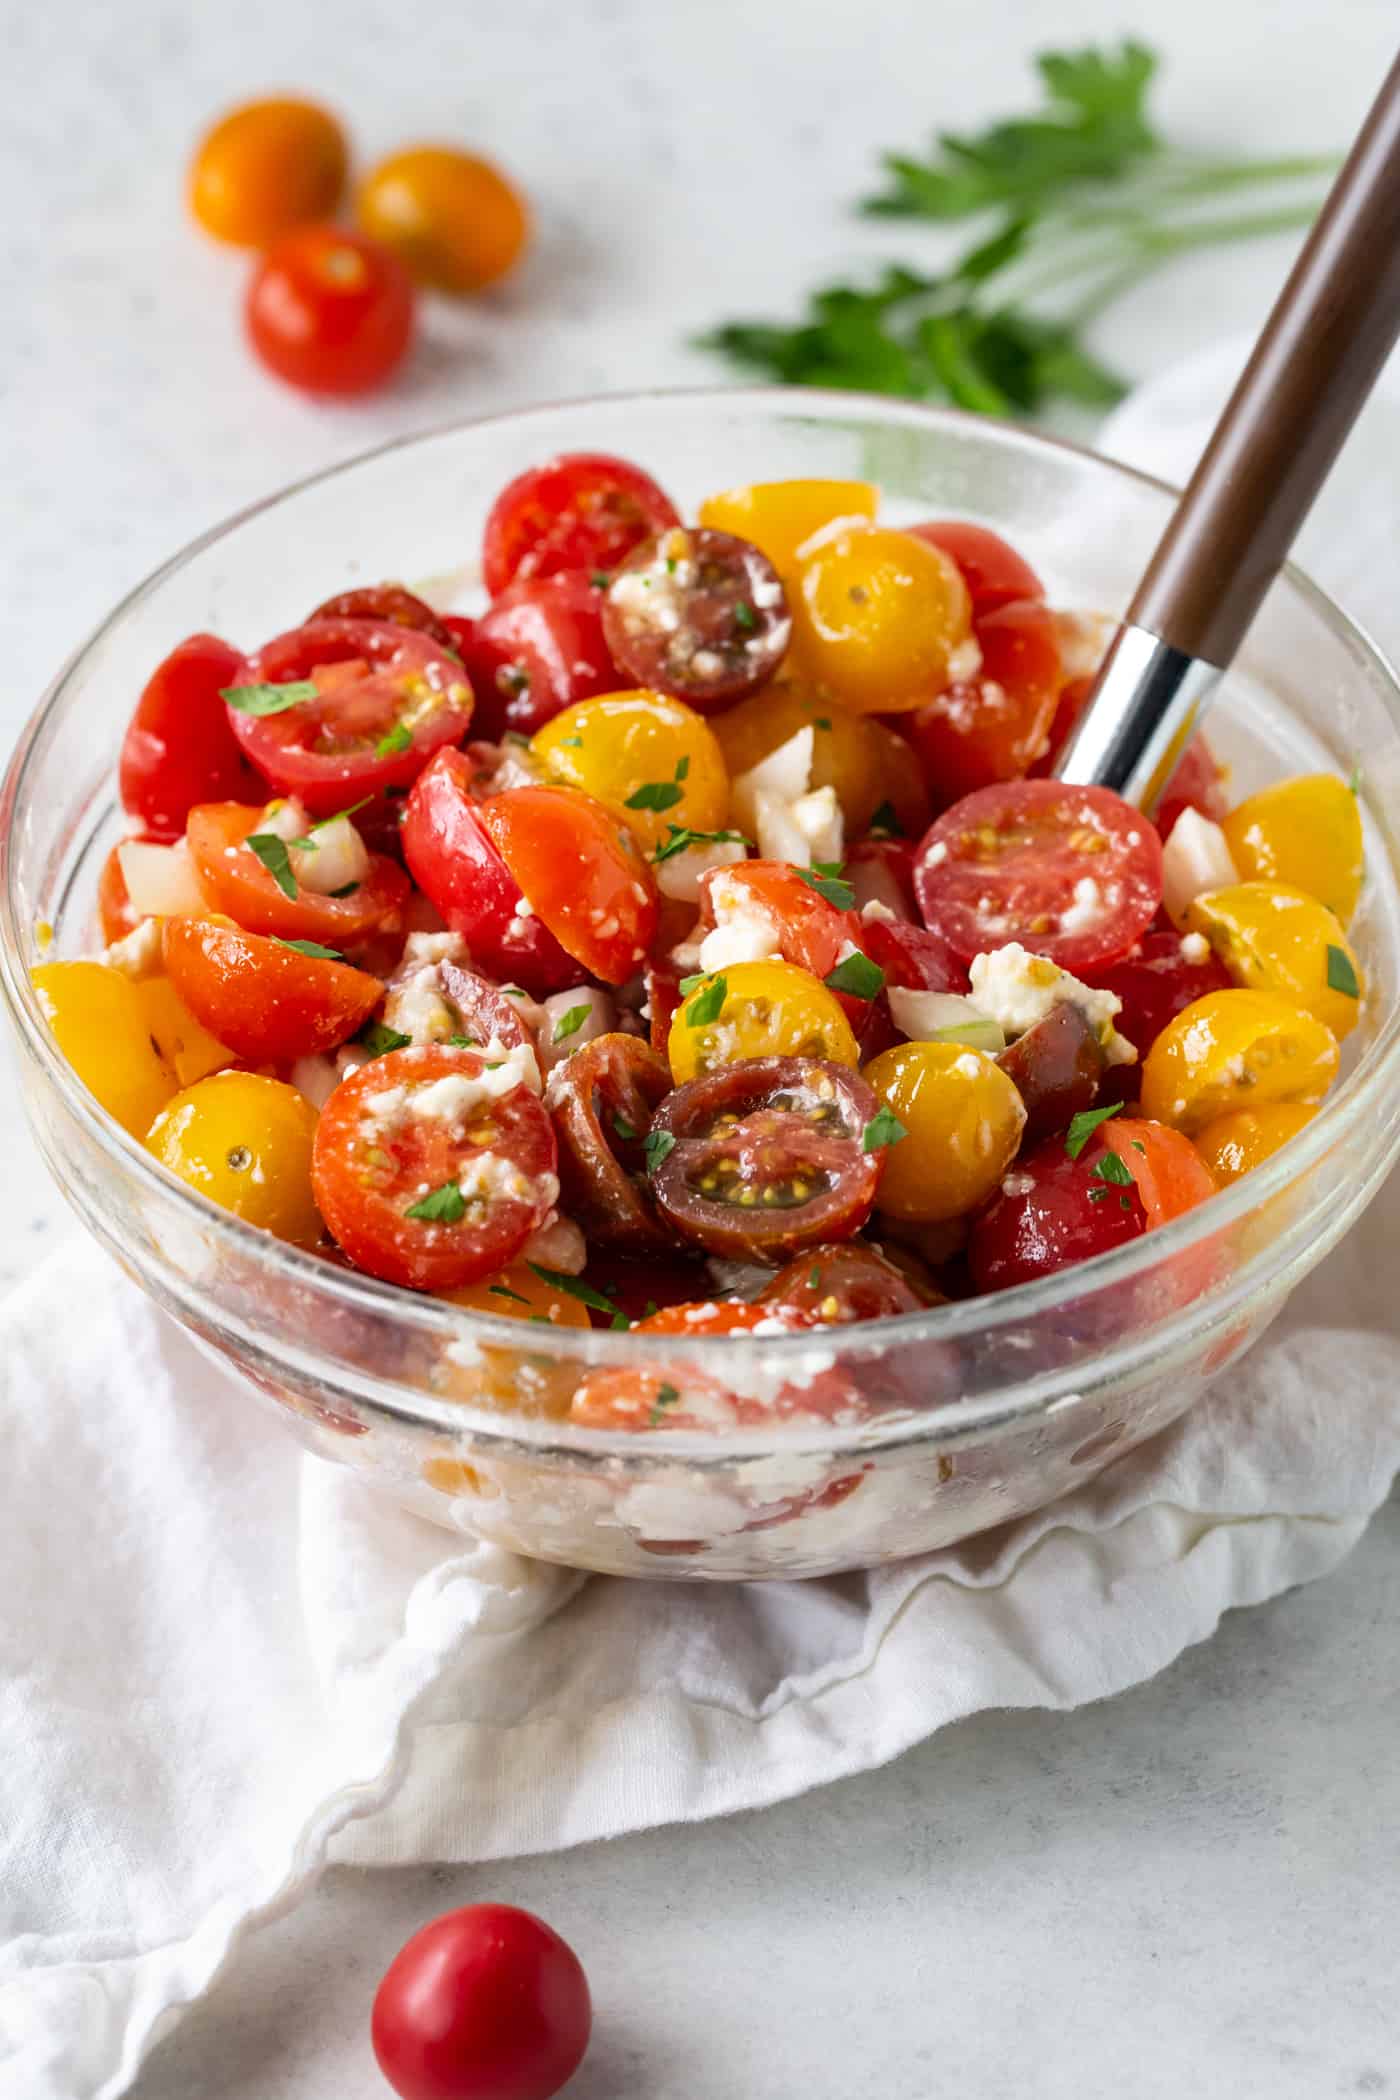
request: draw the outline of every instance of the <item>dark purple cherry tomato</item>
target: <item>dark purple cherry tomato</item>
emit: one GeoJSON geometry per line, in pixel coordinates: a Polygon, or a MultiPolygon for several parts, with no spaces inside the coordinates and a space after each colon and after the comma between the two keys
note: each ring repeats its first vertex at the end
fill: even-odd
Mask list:
{"type": "Polygon", "coordinates": [[[1100,1132],[1095,1132],[1076,1158],[1071,1158],[1062,1134],[1050,1138],[1012,1166],[998,1194],[972,1224],[967,1262],[978,1290],[994,1291],[1026,1283],[1094,1257],[1141,1236],[1147,1228],[1147,1212],[1133,1176],[1100,1132]]]}
{"type": "Polygon", "coordinates": [[[811,1246],[779,1272],[759,1293],[757,1303],[788,1308],[817,1324],[841,1324],[885,1318],[922,1310],[941,1301],[937,1291],[920,1292],[909,1276],[870,1246],[851,1241],[811,1246]]]}
{"type": "Polygon", "coordinates": [[[774,674],[788,649],[792,624],[782,583],[768,558],[752,543],[724,532],[675,526],[633,553],[614,577],[607,591],[603,616],[605,635],[614,660],[636,685],[669,693],[702,712],[728,705],[759,688],[774,674]]]}
{"type": "Polygon", "coordinates": [[[656,1108],[672,1088],[668,1065],[643,1039],[614,1032],[597,1038],[570,1056],[552,1075],[549,1099],[558,1145],[562,1208],[580,1225],[590,1245],[640,1254],[665,1248],[671,1241],[657,1219],[645,1180],[645,1143],[656,1108]]]}
{"type": "Polygon", "coordinates": [[[872,1090],[855,1072],[834,1063],[806,1058],[751,1059],[713,1071],[678,1088],[663,1101],[652,1124],[652,1190],[659,1207],[677,1232],[715,1254],[777,1266],[816,1241],[839,1240],[857,1231],[871,1212],[884,1163],[883,1151],[863,1152],[861,1137],[879,1107],[872,1090]],[[662,1157],[657,1139],[674,1141],[662,1157]]]}
{"type": "Polygon", "coordinates": [[[1067,1002],[1059,1004],[1008,1047],[996,1060],[1018,1089],[1028,1114],[1021,1142],[1025,1148],[1066,1129],[1074,1116],[1095,1106],[1105,1066],[1105,1056],[1094,1029],[1079,1008],[1067,1002]]]}

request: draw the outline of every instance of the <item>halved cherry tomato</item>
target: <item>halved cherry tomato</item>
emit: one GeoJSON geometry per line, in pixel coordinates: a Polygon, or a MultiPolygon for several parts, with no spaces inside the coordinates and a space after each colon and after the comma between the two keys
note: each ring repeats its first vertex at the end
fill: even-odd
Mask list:
{"type": "Polygon", "coordinates": [[[97,907],[104,942],[109,945],[116,943],[134,931],[140,920],[132,904],[119,857],[119,846],[114,846],[107,855],[99,875],[97,890],[97,907]]]}
{"type": "Polygon", "coordinates": [[[922,706],[949,683],[953,652],[969,636],[971,613],[968,591],[954,562],[939,549],[907,533],[874,526],[859,526],[820,535],[802,551],[793,591],[793,644],[796,663],[844,704],[860,712],[903,712],[922,706]]]}
{"type": "Polygon", "coordinates": [[[768,952],[822,980],[835,968],[844,950],[863,947],[865,925],[854,911],[836,907],[793,866],[775,860],[751,860],[711,871],[701,878],[700,934],[740,917],[747,924],[766,931],[772,944],[768,952]]]}
{"type": "Polygon", "coordinates": [[[554,1207],[558,1195],[554,1134],[538,1096],[505,1065],[486,1060],[476,1051],[436,1045],[395,1051],[355,1071],[336,1090],[322,1112],[313,1155],[313,1182],[321,1212],[338,1243],[358,1266],[387,1281],[439,1292],[488,1276],[512,1261],[554,1207]]]}
{"type": "Polygon", "coordinates": [[[401,584],[385,583],[350,589],[321,603],[308,617],[308,622],[336,619],[367,619],[406,627],[424,633],[440,648],[459,653],[453,630],[426,602],[401,584]]]}
{"type": "Polygon", "coordinates": [[[884,970],[887,984],[899,987],[966,994],[970,984],[967,969],[940,933],[912,923],[874,919],[863,921],[860,944],[866,954],[884,970]]]}
{"type": "Polygon", "coordinates": [[[1358,797],[1345,782],[1332,775],[1317,774],[1276,782],[1255,794],[1221,819],[1233,860],[1242,878],[1291,884],[1317,898],[1346,926],[1355,910],[1364,878],[1364,839],[1358,797]]]}
{"type": "Polygon", "coordinates": [[[461,933],[480,966],[505,982],[517,982],[538,998],[581,981],[581,969],[536,914],[521,915],[522,891],[480,818],[484,806],[470,792],[477,770],[473,758],[458,750],[442,750],[418,778],[405,806],[400,839],[412,876],[451,929],[461,933]]]}
{"type": "Polygon", "coordinates": [[[498,740],[509,731],[529,737],[568,706],[616,690],[625,683],[613,663],[604,634],[602,587],[585,572],[569,572],[518,581],[504,589],[477,622],[463,652],[478,698],[477,734],[498,740]]]}
{"type": "Polygon", "coordinates": [[[765,1285],[755,1302],[765,1307],[783,1307],[815,1325],[844,1324],[916,1312],[938,1302],[937,1293],[917,1289],[907,1274],[866,1244],[834,1242],[809,1247],[765,1285]]]}
{"type": "Polygon", "coordinates": [[[225,913],[248,932],[309,940],[339,948],[351,946],[382,930],[394,930],[400,923],[412,889],[404,869],[384,855],[371,855],[369,874],[349,896],[321,895],[296,885],[296,894],[289,898],[265,865],[243,842],[260,828],[263,807],[223,801],[191,810],[187,833],[190,851],[202,885],[218,911],[225,913]]]}
{"type": "MultiPolygon", "coordinates": [[[[815,687],[784,677],[716,716],[710,726],[718,742],[731,778],[739,778],[809,725],[814,733],[809,788],[834,787],[848,833],[864,831],[887,791],[882,775],[886,757],[878,722],[837,706],[815,687]]],[[[903,771],[907,777],[917,770],[906,747],[903,771]]]]}
{"type": "MultiPolygon", "coordinates": [[[[1213,952],[1201,957],[1183,947],[1182,937],[1174,932],[1148,932],[1127,958],[1086,974],[1092,986],[1113,992],[1121,1001],[1121,1008],[1113,1026],[1145,1057],[1152,1044],[1178,1013],[1207,994],[1230,988],[1233,980],[1213,952]]],[[[1112,1069],[1135,1083],[1138,1067],[1126,1065],[1112,1069]]]]}
{"type": "Polygon", "coordinates": [[[1198,895],[1187,910],[1187,928],[1205,935],[1237,984],[1278,993],[1316,1016],[1341,1042],[1358,1026],[1366,980],[1362,967],[1337,917],[1309,893],[1281,882],[1253,881],[1231,885],[1198,895]]]}
{"type": "Polygon", "coordinates": [[[1209,1123],[1195,1135],[1194,1144],[1219,1187],[1226,1187],[1270,1158],[1312,1121],[1318,1112],[1316,1104],[1277,1104],[1257,1109],[1242,1108],[1230,1112],[1209,1123]]]}
{"type": "Polygon", "coordinates": [[[867,818],[847,825],[854,831],[864,830],[866,823],[889,826],[891,821],[900,834],[913,841],[921,837],[931,818],[931,801],[913,747],[905,732],[909,718],[903,717],[899,728],[878,719],[867,722],[874,737],[876,801],[867,818]]]}
{"type": "Polygon", "coordinates": [[[194,1016],[236,1055],[254,1062],[282,1063],[337,1047],[365,1024],[384,991],[379,980],[342,962],[304,954],[277,938],[267,938],[215,920],[175,918],[164,923],[163,952],[165,971],[194,1016]]]}
{"type": "Polygon", "coordinates": [[[957,682],[911,717],[909,734],[920,758],[935,807],[942,807],[984,786],[1024,776],[1045,747],[1061,689],[1061,665],[1053,615],[1042,603],[1022,601],[1006,604],[974,621],[974,636],[982,653],[981,669],[974,678],[957,682]]]}
{"type": "Polygon", "coordinates": [[[313,817],[328,816],[367,795],[410,786],[435,751],[462,739],[472,718],[473,696],[461,664],[417,631],[387,622],[339,619],[314,621],[273,639],[237,668],[230,689],[313,684],[317,693],[270,712],[251,712],[231,701],[227,715],[248,759],[276,789],[299,796],[313,817]]]}
{"type": "Polygon", "coordinates": [[[1148,1214],[1138,1183],[1103,1133],[1112,1125],[1101,1125],[1075,1157],[1071,1157],[1062,1136],[1052,1137],[1021,1158],[987,1208],[974,1219],[968,1247],[968,1265],[978,1290],[994,1291],[1026,1283],[1091,1258],[1141,1236],[1148,1228],[1148,1214]]]}
{"type": "Polygon", "coordinates": [[[32,973],[34,988],[61,1052],[99,1104],[133,1136],[142,1139],[158,1112],[176,1091],[176,1078],[163,1059],[152,1036],[138,986],[116,969],[96,961],[74,960],[40,964],[32,973]]]}
{"type": "Polygon", "coordinates": [[[636,685],[669,693],[704,713],[750,695],[774,675],[786,652],[793,627],[783,587],[773,566],[756,546],[731,534],[676,525],[635,550],[613,576],[604,600],[604,632],[613,658],[636,685]]]}
{"type": "Polygon", "coordinates": [[[640,1038],[610,1033],[594,1040],[568,1058],[552,1077],[550,1104],[559,1150],[559,1170],[563,1207],[584,1232],[591,1246],[642,1253],[662,1249],[669,1243],[657,1220],[645,1178],[647,1162],[645,1143],[655,1110],[671,1090],[671,1076],[665,1061],[640,1038]]]}
{"type": "Polygon", "coordinates": [[[731,965],[696,982],[684,979],[685,993],[674,1013],[666,1051],[678,1086],[714,1071],[759,1059],[786,1058],[820,1059],[853,1067],[859,1062],[858,1046],[839,997],[810,973],[780,959],[731,965]]]}
{"type": "Polygon", "coordinates": [[[738,535],[758,546],[786,580],[792,576],[800,549],[820,530],[843,518],[855,522],[873,522],[880,494],[874,483],[849,480],[823,479],[792,479],[737,487],[705,499],[699,507],[698,522],[703,527],[738,535]]]}
{"type": "Polygon", "coordinates": [[[413,336],[415,303],[411,280],[393,253],[364,237],[328,225],[301,227],[282,236],[260,262],[249,285],[245,309],[246,328],[259,358],[273,374],[304,391],[333,396],[356,395],[381,385],[402,361],[413,336]]]}
{"type": "MultiPolygon", "coordinates": [[[[721,1379],[690,1364],[660,1362],[591,1373],[578,1385],[569,1416],[579,1426],[608,1430],[710,1430],[758,1424],[772,1418],[813,1411],[811,1387],[781,1387],[772,1400],[763,1401],[731,1391],[721,1379]]],[[[710,1299],[670,1305],[635,1323],[633,1333],[704,1340],[754,1332],[800,1332],[812,1323],[786,1308],[710,1299]]]]}
{"type": "Polygon", "coordinates": [[[1016,1087],[1027,1113],[1021,1143],[1028,1146],[1067,1128],[1074,1116],[1095,1106],[1105,1069],[1105,1057],[1096,1031],[1077,1005],[1063,1001],[1028,1029],[997,1057],[996,1063],[1016,1087]]]}
{"type": "Polygon", "coordinates": [[[896,1219],[917,1223],[934,1223],[966,1215],[991,1194],[1017,1152],[1026,1121],[1026,1109],[1012,1079],[990,1058],[966,1046],[949,1043],[905,1042],[879,1055],[864,1068],[863,1076],[877,1099],[896,1120],[886,1140],[884,1176],[877,1202],[880,1209],[896,1219]]]}
{"type": "Polygon", "coordinates": [[[513,1049],[534,1047],[533,1038],[514,1000],[480,974],[446,958],[436,965],[436,975],[445,997],[455,1011],[461,1026],[457,1031],[469,1037],[469,1047],[513,1049]]]}
{"type": "Polygon", "coordinates": [[[563,948],[607,984],[620,984],[636,973],[648,955],[657,924],[657,899],[651,872],[630,831],[603,805],[572,787],[521,787],[489,798],[479,805],[479,819],[529,906],[563,948]]]}
{"type": "Polygon", "coordinates": [[[145,1140],[147,1149],[173,1174],[225,1209],[276,1236],[312,1248],[322,1237],[322,1223],[311,1192],[310,1167],[317,1114],[295,1087],[254,1073],[224,1071],[202,1079],[177,1094],[158,1115],[145,1140]]]}
{"type": "Polygon", "coordinates": [[[713,1285],[701,1249],[680,1245],[669,1239],[665,1248],[633,1257],[616,1251],[600,1254],[585,1270],[586,1279],[611,1300],[632,1323],[650,1317],[660,1309],[692,1303],[713,1285]]]}
{"type": "Polygon", "coordinates": [[[913,846],[907,838],[880,834],[858,839],[847,847],[842,873],[855,892],[857,914],[865,906],[873,902],[880,904],[898,920],[913,924],[916,911],[912,882],[913,868],[913,846]]]}
{"type": "Polygon", "coordinates": [[[877,1099],[865,1081],[841,1065],[779,1056],[743,1062],[691,1081],[663,1100],[652,1121],[652,1190],[658,1206],[677,1232],[715,1254],[751,1261],[780,1263],[816,1241],[846,1238],[864,1224],[876,1199],[886,1159],[883,1150],[863,1150],[864,1133],[877,1112],[877,1099]],[[657,1133],[674,1141],[658,1158],[657,1133]]]}
{"type": "Polygon", "coordinates": [[[529,215],[519,191],[488,160],[459,150],[432,146],[418,146],[398,151],[372,169],[359,188],[355,213],[364,231],[394,251],[417,282],[458,296],[482,290],[507,274],[521,254],[529,234],[529,215]]]}
{"type": "Polygon", "coordinates": [[[242,667],[241,654],[211,634],[197,634],[180,643],[153,673],[143,691],[125,735],[119,765],[119,787],[123,809],[138,820],[149,838],[171,842],[183,833],[188,812],[195,803],[256,795],[256,777],[232,728],[221,690],[236,683],[242,667]]]}
{"type": "Polygon", "coordinates": [[[1241,988],[1212,993],[1183,1009],[1156,1039],[1143,1062],[1141,1097],[1145,1116],[1191,1134],[1238,1108],[1319,1103],[1336,1077],[1340,1052],[1333,1032],[1311,1014],[1275,992],[1241,988]]]}
{"type": "Polygon", "coordinates": [[[1148,1119],[1119,1117],[1101,1125],[1104,1143],[1117,1154],[1132,1176],[1145,1209],[1148,1229],[1155,1229],[1188,1212],[1217,1192],[1217,1182],[1196,1147],[1179,1131],[1148,1119]]]}
{"type": "Polygon", "coordinates": [[[680,521],[671,501],[649,476],[623,459],[603,454],[564,454],[515,478],[498,496],[485,525],[482,574],[493,598],[515,580],[539,578],[570,570],[612,573],[639,544],[680,521]]]}
{"type": "Polygon", "coordinates": [[[194,217],[207,233],[232,245],[263,248],[293,227],[330,218],[344,189],[348,160],[347,145],[341,126],[326,109],[300,98],[269,98],[246,103],[226,113],[201,140],[189,173],[189,204],[194,217]]]}
{"type": "Polygon", "coordinates": [[[957,565],[968,588],[975,619],[1018,600],[1042,601],[1046,593],[1038,576],[1010,544],[990,528],[965,520],[936,520],[918,524],[906,529],[948,554],[957,565]]]}
{"type": "Polygon", "coordinates": [[[914,884],[925,920],[966,963],[980,953],[1017,940],[1070,972],[1102,968],[1128,954],[1155,916],[1162,899],[1162,851],[1159,836],[1139,812],[1107,789],[1069,786],[1053,781],[1020,781],[983,789],[956,804],[936,821],[919,848],[914,884]]]}
{"type": "Polygon", "coordinates": [[[709,726],[680,700],[648,689],[612,693],[574,704],[555,717],[532,740],[532,751],[551,780],[581,789],[614,810],[647,851],[654,851],[676,827],[710,831],[726,827],[730,783],[722,753],[709,726]]]}

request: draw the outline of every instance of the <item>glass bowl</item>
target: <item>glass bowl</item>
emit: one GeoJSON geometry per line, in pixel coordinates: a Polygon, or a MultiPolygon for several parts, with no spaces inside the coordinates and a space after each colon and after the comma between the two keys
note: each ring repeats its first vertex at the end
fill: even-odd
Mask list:
{"type": "Polygon", "coordinates": [[[1082,1267],[1002,1295],[814,1336],[651,1343],[625,1333],[543,1330],[397,1292],[251,1230],[166,1174],[92,1102],[56,1050],[27,975],[49,925],[58,955],[91,947],[96,871],[120,827],[113,763],[134,697],[154,663],[188,632],[207,628],[249,645],[294,624],[330,593],[383,578],[461,578],[495,491],[520,470],[560,450],[620,451],[644,464],[685,508],[716,487],[795,474],[876,479],[893,520],[950,511],[980,517],[1025,550],[1062,606],[1120,610],[1173,502],[1168,489],[1084,452],[981,419],[853,395],[737,389],[644,395],[542,407],[399,442],[281,493],[200,539],[128,597],[61,672],[23,736],[3,786],[0,971],[21,1042],[20,1083],[40,1149],[83,1220],[132,1277],[313,1449],[429,1517],[541,1558],[616,1574],[698,1579],[790,1577],[868,1566],[942,1546],[1046,1504],[1173,1420],[1266,1326],[1293,1286],[1360,1216],[1400,1147],[1400,861],[1389,809],[1400,774],[1400,691],[1368,641],[1303,577],[1290,573],[1273,590],[1211,724],[1240,791],[1297,769],[1360,770],[1371,872],[1357,930],[1371,985],[1340,1083],[1315,1121],[1263,1168],[1187,1218],[1082,1267]],[[578,1430],[558,1418],[584,1370],[662,1360],[681,1394],[710,1381],[773,1400],[765,1428],[718,1437],[656,1427],[635,1434],[578,1430]]]}

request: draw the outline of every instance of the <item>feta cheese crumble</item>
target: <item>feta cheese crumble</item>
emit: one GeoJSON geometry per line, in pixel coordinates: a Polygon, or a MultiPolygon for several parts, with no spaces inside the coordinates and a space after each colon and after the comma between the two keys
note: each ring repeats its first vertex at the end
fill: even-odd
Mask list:
{"type": "Polygon", "coordinates": [[[811,788],[816,729],[809,723],[731,783],[731,809],[737,824],[755,838],[761,857],[807,866],[817,862],[840,861],[844,851],[844,822],[834,787],[811,788]]]}
{"type": "Polygon", "coordinates": [[[1137,1062],[1137,1051],[1112,1025],[1123,1003],[1110,991],[1091,989],[1049,959],[1029,953],[1019,942],[1012,942],[974,957],[970,970],[972,1006],[1001,1026],[1009,1040],[1021,1035],[1063,1002],[1075,1005],[1093,1027],[1110,1064],[1137,1062]]]}
{"type": "Polygon", "coordinates": [[[1215,889],[1232,886],[1241,881],[1222,828],[1190,806],[1181,811],[1163,850],[1163,900],[1169,916],[1179,926],[1196,897],[1215,889]]]}

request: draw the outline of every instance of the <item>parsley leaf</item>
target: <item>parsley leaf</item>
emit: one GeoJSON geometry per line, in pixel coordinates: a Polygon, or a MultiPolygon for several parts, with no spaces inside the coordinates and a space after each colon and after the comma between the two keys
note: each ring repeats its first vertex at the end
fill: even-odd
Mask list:
{"type": "Polygon", "coordinates": [[[887,1105],[882,1105],[875,1116],[865,1127],[862,1138],[862,1151],[867,1154],[877,1150],[895,1145],[909,1135],[907,1130],[887,1105]]]}
{"type": "Polygon", "coordinates": [[[1115,1150],[1107,1150],[1091,1171],[1091,1179],[1123,1188],[1132,1188],[1134,1178],[1129,1168],[1115,1150]]]}
{"type": "Polygon", "coordinates": [[[849,910],[854,906],[855,894],[853,887],[841,877],[841,863],[820,863],[810,868],[797,866],[794,871],[803,882],[838,910],[849,910]]]}
{"type": "Polygon", "coordinates": [[[619,1310],[612,1300],[573,1275],[551,1269],[531,1261],[526,1265],[540,1281],[576,1299],[587,1307],[613,1317],[619,1310]]]}
{"type": "Polygon", "coordinates": [[[377,743],[375,749],[376,757],[381,760],[403,753],[410,748],[413,740],[411,731],[405,723],[400,721],[383,737],[377,743]]]}
{"type": "Polygon", "coordinates": [[[493,1284],[488,1287],[489,1294],[499,1296],[509,1301],[528,1307],[530,1302],[526,1297],[510,1288],[500,1284],[493,1284]]]}
{"type": "Polygon", "coordinates": [[[276,944],[306,957],[336,962],[345,962],[345,957],[341,952],[313,941],[300,939],[286,939],[276,936],[272,936],[276,944]]]}
{"type": "Polygon", "coordinates": [[[857,950],[840,962],[823,980],[828,987],[866,1001],[874,999],[884,986],[886,972],[861,951],[857,950]]]}
{"type": "Polygon", "coordinates": [[[459,1185],[449,1180],[403,1212],[406,1218],[433,1223],[456,1224],[465,1215],[466,1203],[459,1185]]]}
{"type": "Polygon", "coordinates": [[[668,836],[664,844],[656,848],[651,857],[653,864],[658,865],[694,846],[707,843],[741,843],[747,848],[751,843],[744,834],[733,830],[703,831],[673,824],[668,827],[668,836]]]}
{"type": "Polygon", "coordinates": [[[1090,1137],[1101,1124],[1121,1112],[1122,1103],[1115,1103],[1107,1107],[1090,1109],[1076,1113],[1071,1120],[1065,1138],[1065,1151],[1070,1160],[1077,1160],[1087,1144],[1090,1137]]]}
{"type": "Polygon", "coordinates": [[[552,1040],[557,1043],[575,1034],[587,1019],[593,1008],[587,1001],[567,1010],[555,1024],[552,1040]]]}
{"type": "Polygon", "coordinates": [[[703,1027],[718,1019],[723,1009],[728,990],[727,978],[721,974],[709,979],[695,995],[685,1010],[685,1018],[688,1025],[693,1028],[703,1027]]]}
{"type": "Polygon", "coordinates": [[[612,1127],[618,1138],[624,1142],[635,1140],[638,1134],[635,1128],[620,1114],[615,1114],[612,1119],[612,1127]]]}
{"type": "Polygon", "coordinates": [[[589,581],[592,587],[599,590],[607,590],[613,578],[609,572],[600,569],[596,569],[590,572],[589,581]]]}
{"type": "Polygon", "coordinates": [[[312,680],[300,680],[277,684],[261,683],[221,690],[220,696],[234,711],[254,717],[264,717],[278,714],[304,702],[318,697],[318,689],[312,680]]]}
{"type": "Polygon", "coordinates": [[[642,785],[626,798],[624,806],[629,809],[662,812],[673,807],[683,799],[683,789],[674,782],[649,782],[642,785]]]}
{"type": "Polygon", "coordinates": [[[1343,948],[1330,944],[1327,948],[1327,983],[1330,989],[1352,999],[1360,999],[1360,988],[1354,966],[1348,953],[1343,948]]]}
{"type": "Polygon", "coordinates": [[[656,1426],[661,1420],[666,1409],[675,1405],[681,1398],[678,1388],[667,1382],[663,1382],[658,1387],[654,1401],[648,1415],[648,1426],[656,1426]]]}
{"type": "Polygon", "coordinates": [[[379,1020],[370,1020],[354,1039],[356,1043],[367,1050],[372,1058],[377,1058],[411,1045],[412,1037],[396,1030],[379,1020]]]}
{"type": "Polygon", "coordinates": [[[674,1149],[677,1141],[669,1131],[652,1129],[644,1141],[644,1149],[648,1173],[653,1174],[674,1149]]]}
{"type": "Polygon", "coordinates": [[[753,607],[746,601],[741,600],[735,603],[733,611],[733,625],[742,633],[751,634],[756,631],[759,623],[753,607]]]}
{"type": "Polygon", "coordinates": [[[277,835],[270,833],[253,833],[245,837],[244,843],[270,874],[280,890],[290,901],[298,897],[298,886],[291,866],[288,845],[277,835]]]}

